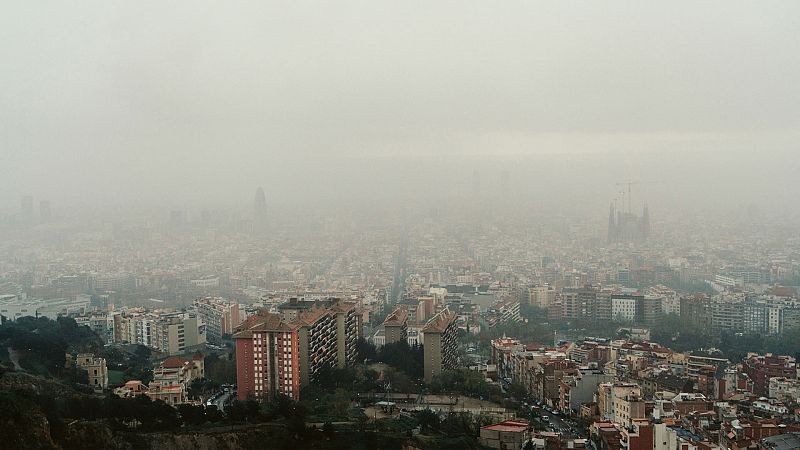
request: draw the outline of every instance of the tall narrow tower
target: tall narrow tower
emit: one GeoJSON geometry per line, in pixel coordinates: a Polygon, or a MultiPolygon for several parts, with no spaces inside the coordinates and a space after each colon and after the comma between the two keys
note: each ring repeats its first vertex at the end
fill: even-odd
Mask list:
{"type": "Polygon", "coordinates": [[[617,241],[617,235],[615,211],[614,203],[612,202],[609,209],[608,230],[608,242],[611,243],[617,241]]]}
{"type": "Polygon", "coordinates": [[[266,219],[266,202],[265,195],[264,191],[262,187],[258,187],[255,193],[254,202],[254,221],[257,226],[263,225],[266,219]]]}

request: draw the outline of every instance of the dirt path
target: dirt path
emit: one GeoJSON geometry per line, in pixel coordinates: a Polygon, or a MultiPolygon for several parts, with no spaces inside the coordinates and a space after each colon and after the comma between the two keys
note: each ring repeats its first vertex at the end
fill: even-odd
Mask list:
{"type": "Polygon", "coordinates": [[[9,358],[12,364],[13,364],[16,371],[24,372],[25,370],[20,366],[19,361],[19,356],[17,352],[11,347],[7,347],[9,358]]]}

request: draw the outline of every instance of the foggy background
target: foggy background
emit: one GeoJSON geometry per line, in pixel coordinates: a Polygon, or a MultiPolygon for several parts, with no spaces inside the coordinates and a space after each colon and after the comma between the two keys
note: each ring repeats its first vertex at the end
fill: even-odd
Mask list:
{"type": "Polygon", "coordinates": [[[634,208],[648,200],[654,215],[687,208],[740,208],[755,205],[764,210],[797,210],[800,122],[800,5],[796,2],[669,2],[657,5],[640,2],[366,2],[150,2],[83,1],[6,3],[0,18],[0,211],[17,211],[24,194],[51,201],[55,210],[79,206],[136,205],[195,208],[228,205],[250,207],[256,187],[264,186],[268,204],[391,202],[440,202],[475,195],[476,170],[480,195],[533,204],[554,203],[602,214],[621,189],[616,182],[647,181],[634,189],[634,208]]]}

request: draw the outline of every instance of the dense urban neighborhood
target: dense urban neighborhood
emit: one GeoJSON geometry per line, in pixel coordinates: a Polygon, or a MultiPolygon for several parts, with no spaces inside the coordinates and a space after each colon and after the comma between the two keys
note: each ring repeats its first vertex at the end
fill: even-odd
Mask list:
{"type": "MultiPolygon", "coordinates": [[[[797,364],[800,339],[800,299],[797,293],[799,241],[788,237],[772,248],[758,235],[736,241],[737,251],[730,251],[731,235],[712,233],[685,240],[661,223],[610,212],[607,236],[597,239],[594,223],[566,228],[544,224],[535,231],[452,212],[453,229],[424,217],[401,227],[388,223],[358,224],[327,218],[304,230],[274,220],[259,224],[261,203],[257,192],[253,218],[237,223],[200,215],[191,221],[174,211],[160,227],[124,225],[73,235],[69,224],[41,215],[32,228],[6,228],[15,239],[4,242],[0,267],[0,335],[3,384],[38,406],[30,408],[47,418],[53,444],[74,446],[67,424],[104,423],[112,433],[150,432],[245,426],[303,442],[364,432],[364,449],[386,438],[385,447],[476,448],[710,449],[785,448],[800,437],[800,383],[797,364]],[[55,400],[43,400],[40,388],[23,395],[32,380],[65,385],[55,400]],[[41,242],[38,233],[45,228],[62,238],[41,242]],[[89,408],[71,406],[75,402],[97,405],[89,408]]],[[[10,416],[4,423],[22,425],[24,415],[10,416]]]]}
{"type": "Polygon", "coordinates": [[[408,1],[140,0],[6,1],[0,19],[0,450],[800,450],[800,0],[408,1]]]}

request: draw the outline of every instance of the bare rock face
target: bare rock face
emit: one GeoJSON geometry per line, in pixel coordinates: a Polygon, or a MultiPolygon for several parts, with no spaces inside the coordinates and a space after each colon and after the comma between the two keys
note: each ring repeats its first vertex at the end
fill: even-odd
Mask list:
{"type": "Polygon", "coordinates": [[[62,438],[60,440],[62,447],[66,449],[104,449],[129,448],[116,437],[106,422],[102,421],[76,421],[65,425],[62,438]]]}
{"type": "Polygon", "coordinates": [[[133,436],[129,437],[135,448],[145,448],[156,449],[167,448],[181,450],[225,450],[248,449],[258,449],[265,448],[265,443],[272,442],[268,431],[271,427],[267,426],[263,427],[256,426],[230,431],[216,431],[210,430],[197,433],[156,433],[133,436]]]}
{"type": "Polygon", "coordinates": [[[0,407],[6,409],[0,418],[0,430],[3,430],[0,447],[24,450],[55,449],[60,447],[51,439],[50,425],[46,417],[36,408],[31,406],[28,402],[12,398],[12,403],[7,403],[7,399],[0,399],[0,407]]]}

